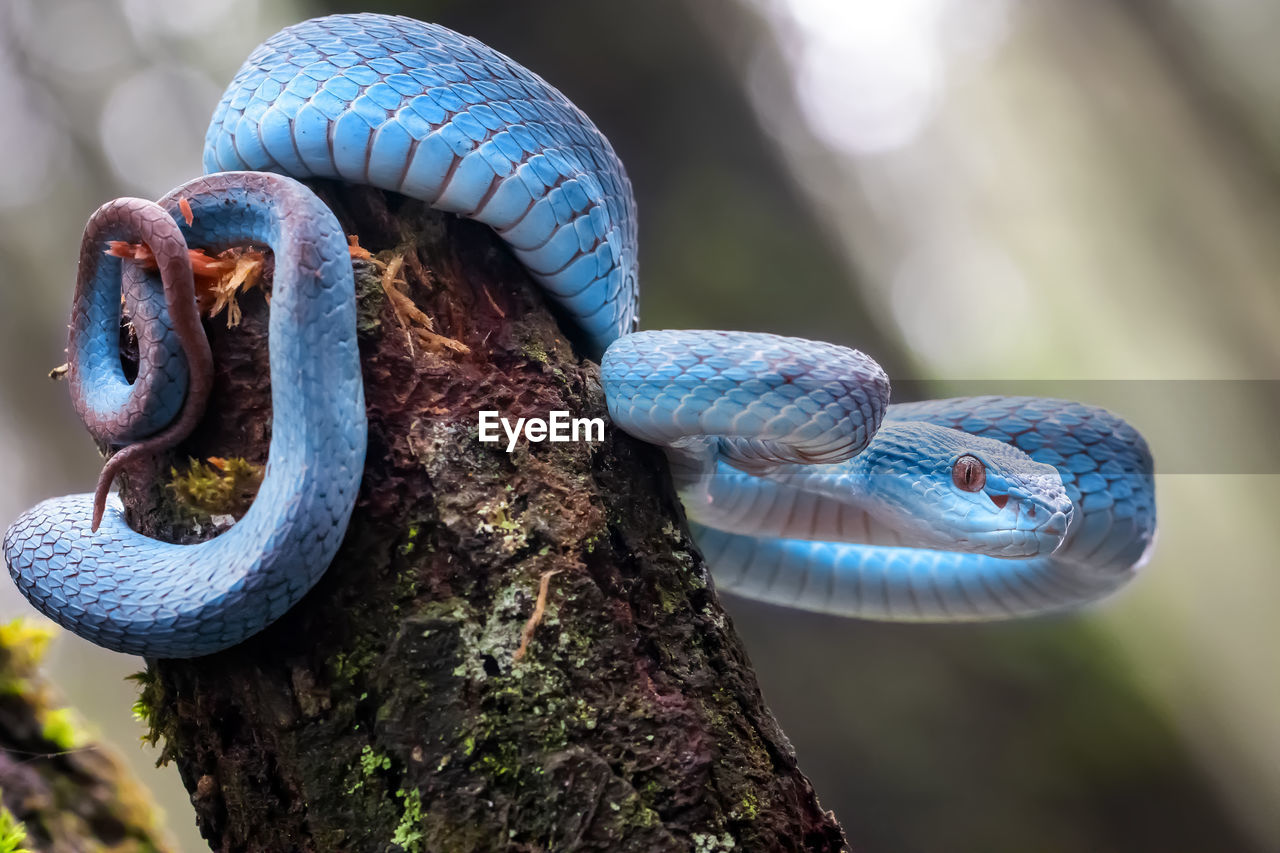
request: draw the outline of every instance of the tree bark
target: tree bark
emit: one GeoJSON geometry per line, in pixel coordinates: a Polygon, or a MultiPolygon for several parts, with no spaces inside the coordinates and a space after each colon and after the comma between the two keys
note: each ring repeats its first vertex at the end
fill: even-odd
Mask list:
{"type": "MultiPolygon", "coordinates": [[[[608,427],[601,443],[519,443],[514,452],[478,440],[478,411],[545,418],[551,410],[607,419],[596,365],[574,355],[537,288],[489,229],[377,191],[316,183],[349,232],[384,261],[403,257],[407,293],[420,315],[385,290],[373,262],[356,261],[361,346],[369,419],[369,451],[359,501],[342,549],[318,586],[280,621],[239,647],[198,660],[151,662],[145,704],[192,796],[202,833],[218,850],[471,851],[834,851],[846,848],[842,831],[798,769],[792,748],[762,701],[749,661],[689,539],[659,451],[608,427]]],[[[128,479],[125,502],[140,530],[179,539],[197,538],[217,525],[182,513],[165,483],[177,459],[231,456],[264,463],[270,430],[265,301],[258,291],[240,298],[245,320],[235,330],[210,323],[218,376],[209,416],[174,457],[128,479]]]]}
{"type": "Polygon", "coordinates": [[[0,849],[71,853],[112,850],[121,853],[158,852],[174,849],[155,821],[156,810],[143,788],[130,776],[109,748],[95,741],[77,714],[62,706],[60,698],[40,673],[38,665],[53,631],[25,620],[16,620],[0,627],[0,840],[0,849]]]}

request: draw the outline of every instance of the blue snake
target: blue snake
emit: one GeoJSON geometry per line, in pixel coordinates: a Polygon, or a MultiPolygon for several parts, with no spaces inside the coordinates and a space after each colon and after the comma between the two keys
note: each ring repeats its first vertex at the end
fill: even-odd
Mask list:
{"type": "Polygon", "coordinates": [[[103,205],[86,227],[68,347],[76,408],[98,440],[117,446],[94,493],[51,499],[24,513],[5,533],[4,555],[19,589],[42,613],[104,648],[156,657],[195,657],[227,648],[259,632],[295,604],[325,571],[341,544],[365,462],[366,426],[356,335],[353,275],[343,234],[333,214],[296,178],[335,178],[401,193],[491,226],[599,354],[609,414],[619,428],[665,449],[693,534],[722,589],[804,608],[870,618],[942,620],[995,619],[1064,608],[1099,599],[1126,583],[1146,560],[1156,536],[1152,456],[1138,431],[1105,410],[1056,399],[987,397],[889,405],[889,379],[870,357],[842,346],[762,334],[696,331],[632,332],[637,315],[636,210],[626,173],[607,140],[573,104],[534,73],[472,38],[403,17],[357,14],[314,19],[278,32],[250,55],[219,103],[206,138],[203,176],[154,203],[131,198],[103,205]],[[247,242],[267,244],[276,256],[269,339],[274,424],[264,482],[249,512],[222,536],[192,546],[159,542],[132,531],[107,487],[126,460],[175,444],[200,420],[212,364],[195,309],[186,245],[216,248],[247,242]],[[121,372],[117,336],[122,292],[138,332],[141,367],[133,384],[121,372]],[[101,252],[110,239],[141,241],[153,251],[160,272],[149,274],[101,252]]]}

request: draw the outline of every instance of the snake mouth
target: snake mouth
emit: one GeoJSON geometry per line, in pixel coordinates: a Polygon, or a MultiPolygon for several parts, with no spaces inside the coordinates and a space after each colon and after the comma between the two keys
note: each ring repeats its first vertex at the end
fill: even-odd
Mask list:
{"type": "Polygon", "coordinates": [[[994,548],[986,553],[1009,558],[1028,558],[1050,554],[1063,543],[1070,520],[1070,506],[1059,507],[1056,502],[1011,491],[1003,495],[989,495],[999,510],[1001,535],[993,538],[994,548]]]}
{"type": "Polygon", "coordinates": [[[1065,536],[1070,520],[1069,510],[1065,512],[1037,502],[1026,507],[1025,518],[1036,523],[1025,530],[1027,537],[1038,546],[1038,555],[1052,554],[1065,540],[1065,536]]]}
{"type": "Polygon", "coordinates": [[[1058,537],[1065,535],[1069,521],[1069,517],[1063,512],[1055,511],[1050,516],[1038,529],[1042,533],[1058,537]]]}

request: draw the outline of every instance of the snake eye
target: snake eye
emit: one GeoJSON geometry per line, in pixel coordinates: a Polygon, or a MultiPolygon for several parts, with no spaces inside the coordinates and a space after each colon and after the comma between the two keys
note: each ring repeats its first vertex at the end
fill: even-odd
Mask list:
{"type": "Polygon", "coordinates": [[[967,492],[977,492],[985,486],[986,478],[985,465],[974,456],[966,454],[959,457],[953,465],[952,478],[955,485],[960,489],[967,492]]]}

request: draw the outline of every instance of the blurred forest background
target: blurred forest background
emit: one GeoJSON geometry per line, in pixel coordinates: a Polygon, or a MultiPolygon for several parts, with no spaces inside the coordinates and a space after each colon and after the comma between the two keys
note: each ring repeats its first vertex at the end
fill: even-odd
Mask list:
{"type": "MultiPolygon", "coordinates": [[[[549,78],[596,120],[626,162],[641,204],[643,326],[771,330],[852,344],[874,355],[911,395],[1019,390],[1081,398],[1113,407],[1146,433],[1157,458],[1161,541],[1144,577],[1113,601],[1089,613],[1023,624],[933,627],[858,623],[729,600],[769,700],[827,808],[835,809],[858,851],[1280,851],[1280,524],[1280,465],[1274,445],[1280,358],[1280,5],[1259,0],[896,0],[593,0],[319,3],[229,0],[0,0],[0,473],[0,525],[42,497],[90,489],[101,461],[48,370],[61,363],[80,227],[96,205],[119,195],[157,196],[199,172],[203,130],[222,87],[254,45],[282,26],[324,11],[400,11],[475,35],[549,78]]],[[[129,710],[141,661],[101,651],[67,634],[57,641],[50,666],[71,701],[134,764],[162,801],[180,849],[203,850],[175,770],[157,770],[129,710]]],[[[6,582],[2,615],[32,614],[6,582]]]]}

